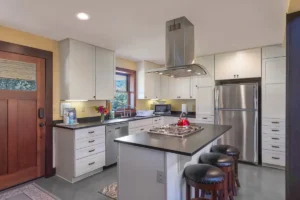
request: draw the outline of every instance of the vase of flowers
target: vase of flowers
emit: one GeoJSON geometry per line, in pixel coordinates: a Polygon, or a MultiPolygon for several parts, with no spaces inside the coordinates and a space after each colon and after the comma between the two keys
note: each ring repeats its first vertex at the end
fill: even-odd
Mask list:
{"type": "Polygon", "coordinates": [[[96,106],[94,107],[97,112],[101,114],[101,116],[100,121],[103,122],[104,122],[105,118],[105,114],[106,116],[109,112],[108,109],[103,106],[96,106]]]}

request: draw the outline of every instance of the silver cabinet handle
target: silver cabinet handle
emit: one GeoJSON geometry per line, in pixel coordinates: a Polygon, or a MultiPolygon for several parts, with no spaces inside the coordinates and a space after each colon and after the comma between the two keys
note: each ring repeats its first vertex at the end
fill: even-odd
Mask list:
{"type": "Polygon", "coordinates": [[[281,158],[276,157],[272,157],[272,159],[279,160],[281,158]]]}
{"type": "Polygon", "coordinates": [[[279,138],[271,138],[274,140],[279,140],[279,138]]]}
{"type": "Polygon", "coordinates": [[[91,132],[87,132],[90,134],[94,133],[94,131],[89,131],[91,132]]]}
{"type": "Polygon", "coordinates": [[[92,150],[88,151],[90,152],[94,152],[96,150],[94,149],[92,150]]]}
{"type": "Polygon", "coordinates": [[[95,142],[95,140],[90,140],[89,143],[91,143],[95,142]]]}
{"type": "Polygon", "coordinates": [[[276,129],[272,130],[272,132],[279,132],[279,130],[274,130],[276,129]]]}
{"type": "Polygon", "coordinates": [[[94,162],[90,163],[87,165],[92,165],[96,163],[94,162]]]}
{"type": "Polygon", "coordinates": [[[237,75],[237,78],[239,78],[239,75],[237,75]]]}
{"type": "Polygon", "coordinates": [[[122,127],[118,127],[116,128],[114,129],[116,130],[121,128],[122,127]]]}
{"type": "Polygon", "coordinates": [[[273,148],[281,148],[278,146],[270,146],[273,148]]]}
{"type": "Polygon", "coordinates": [[[201,119],[208,119],[205,117],[203,118],[201,119]]]}
{"type": "Polygon", "coordinates": [[[234,78],[236,78],[236,75],[234,75],[234,78]]]}
{"type": "Polygon", "coordinates": [[[279,122],[272,122],[272,124],[279,124],[279,122]]]}
{"type": "Polygon", "coordinates": [[[145,129],[140,129],[142,131],[145,129]]]}

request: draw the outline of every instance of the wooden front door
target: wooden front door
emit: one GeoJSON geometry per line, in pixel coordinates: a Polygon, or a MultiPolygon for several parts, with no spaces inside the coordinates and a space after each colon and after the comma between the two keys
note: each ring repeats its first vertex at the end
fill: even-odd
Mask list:
{"type": "Polygon", "coordinates": [[[0,190],[31,180],[43,176],[45,169],[45,120],[43,116],[43,110],[45,106],[45,60],[40,58],[32,57],[13,53],[9,53],[0,51],[0,190]]]}

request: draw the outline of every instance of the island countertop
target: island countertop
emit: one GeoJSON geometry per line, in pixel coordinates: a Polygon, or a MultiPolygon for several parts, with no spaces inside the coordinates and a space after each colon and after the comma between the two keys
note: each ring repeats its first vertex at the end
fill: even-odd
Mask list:
{"type": "Polygon", "coordinates": [[[115,139],[114,141],[120,143],[124,143],[130,145],[138,146],[151,149],[174,153],[188,156],[192,156],[214,140],[221,136],[229,130],[232,126],[227,125],[201,124],[193,124],[196,125],[201,125],[204,129],[193,134],[185,137],[181,138],[170,136],[154,134],[147,133],[143,133],[131,135],[115,139]]]}

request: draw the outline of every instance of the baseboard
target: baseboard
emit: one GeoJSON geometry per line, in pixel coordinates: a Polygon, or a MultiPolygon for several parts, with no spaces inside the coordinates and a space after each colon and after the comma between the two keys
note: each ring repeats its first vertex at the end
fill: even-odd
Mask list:
{"type": "Polygon", "coordinates": [[[262,165],[263,167],[267,167],[281,170],[286,170],[286,168],[281,166],[274,165],[270,164],[267,164],[263,163],[262,165]]]}

